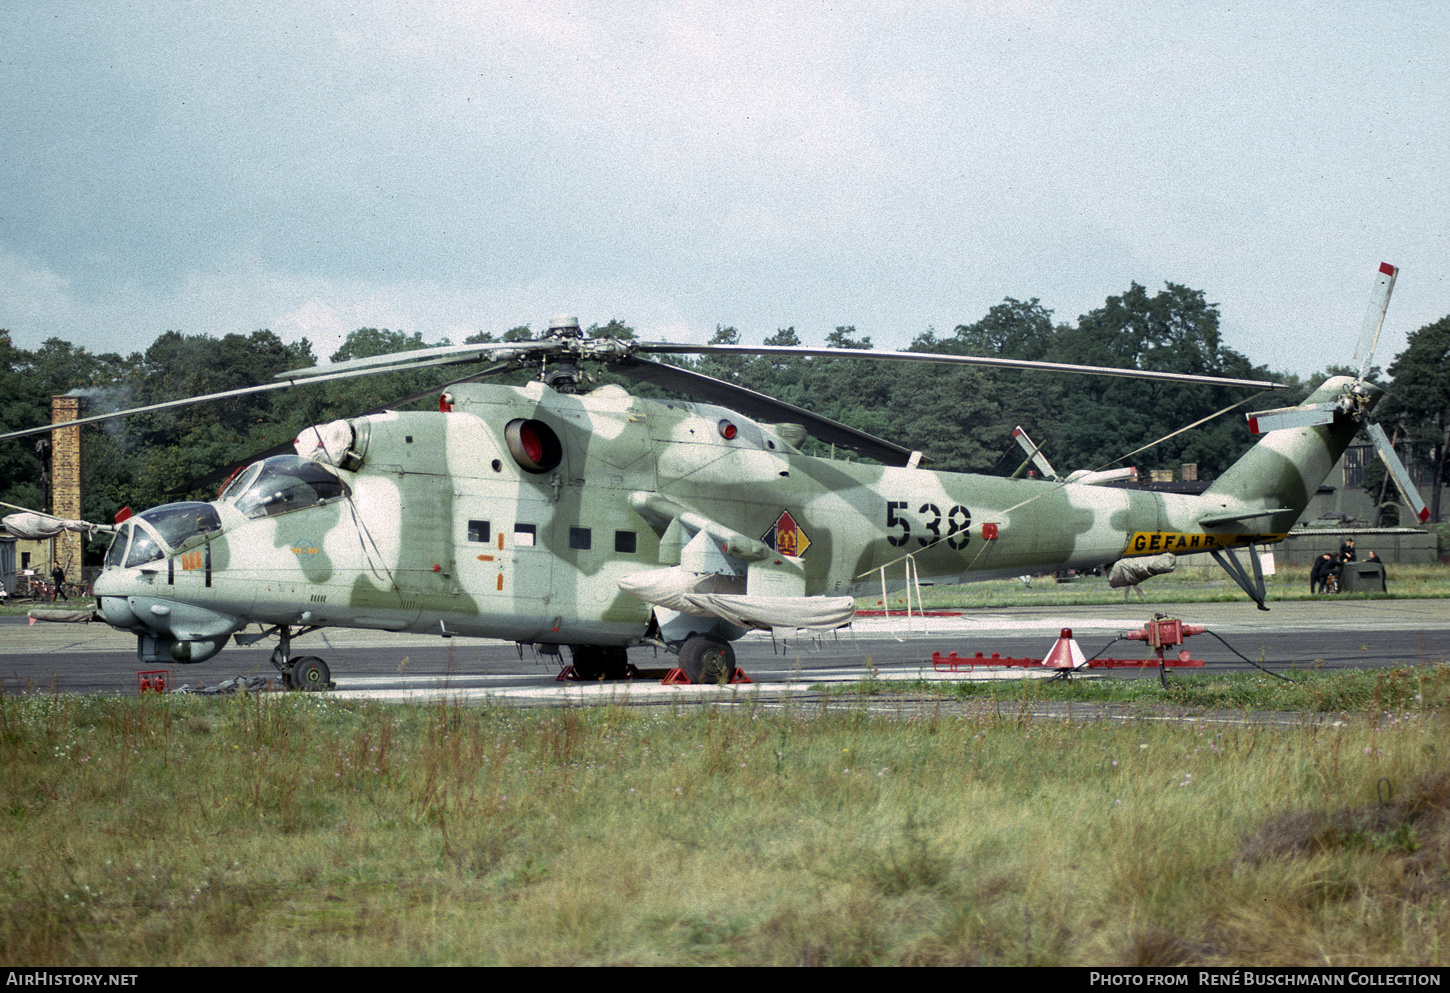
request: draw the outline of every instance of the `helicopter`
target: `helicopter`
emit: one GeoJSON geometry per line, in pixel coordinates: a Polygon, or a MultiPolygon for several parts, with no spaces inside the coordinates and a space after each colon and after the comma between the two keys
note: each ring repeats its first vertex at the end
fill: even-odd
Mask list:
{"type": "MultiPolygon", "coordinates": [[[[1271,389],[1280,384],[1171,373],[928,353],[789,346],[689,345],[584,337],[574,316],[562,316],[537,340],[421,349],[286,372],[274,383],[146,408],[154,409],[308,382],[446,365],[487,366],[439,390],[437,411],[380,410],[305,428],[287,452],[257,459],[223,484],[215,500],[166,503],[108,526],[11,515],[11,529],[83,528],[116,532],[94,589],[96,618],[135,635],[142,665],[205,663],[227,647],[278,638],[271,660],[290,689],[322,689],[333,684],[324,659],[294,653],[293,640],[331,626],[506,640],[556,656],[567,646],[576,679],[626,677],[629,649],[648,645],[671,653],[692,683],[729,683],[736,671],[733,643],[750,631],[828,631],[851,623],[856,595],[923,582],[961,582],[1096,566],[1138,556],[1209,553],[1260,607],[1267,610],[1257,546],[1282,540],[1383,394],[1364,377],[1331,377],[1300,406],[1248,415],[1264,437],[1198,496],[1103,486],[1114,474],[1020,479],[931,470],[920,453],[743,387],[644,357],[650,354],[777,354],[985,365],[1271,389]],[[613,384],[587,389],[589,365],[686,394],[688,401],[646,399],[613,384]],[[809,456],[800,449],[809,436],[848,449],[877,463],[809,456]],[[524,387],[478,381],[525,367],[539,374],[524,387]]],[[[1366,320],[1377,336],[1395,274],[1382,269],[1366,320]]],[[[67,422],[68,427],[136,412],[123,411],[67,422]]]]}

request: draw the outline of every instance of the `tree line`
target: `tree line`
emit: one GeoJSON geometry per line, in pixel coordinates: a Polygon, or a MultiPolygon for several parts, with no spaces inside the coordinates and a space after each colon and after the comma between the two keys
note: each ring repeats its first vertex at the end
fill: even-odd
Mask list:
{"type": "MultiPolygon", "coordinates": [[[[1012,370],[781,356],[674,356],[674,362],[830,417],[926,454],[934,468],[1008,475],[1019,469],[1024,455],[1010,437],[1013,426],[1023,425],[1060,472],[1136,464],[1141,470],[1195,463],[1202,479],[1219,474],[1251,445],[1242,412],[1300,402],[1323,377],[1306,382],[1258,365],[1221,342],[1218,307],[1197,290],[1171,283],[1155,294],[1137,283],[1072,324],[1057,322],[1038,300],[1003,300],[979,320],[943,334],[928,328],[908,349],[1288,382],[1290,389],[1252,398],[1244,389],[1012,370]],[[1232,411],[1188,432],[1174,431],[1247,399],[1232,411]]],[[[177,489],[225,465],[291,441],[305,425],[357,414],[441,385],[459,372],[432,369],[285,389],[130,417],[83,429],[84,517],[107,522],[124,506],[141,509],[178,498],[177,489]]],[[[269,330],[220,337],[167,331],[142,353],[94,353],[54,337],[33,351],[21,349],[0,329],[0,432],[47,423],[51,396],[78,390],[87,399],[86,413],[129,408],[271,382],[277,373],[318,363],[309,342],[286,343],[269,330]]],[[[1375,418],[1387,429],[1429,446],[1436,486],[1431,510],[1436,520],[1450,442],[1450,320],[1449,316],[1416,331],[1388,369],[1390,395],[1375,418]]],[[[45,435],[0,442],[0,501],[35,508],[49,507],[45,435]]],[[[449,343],[388,329],[361,328],[328,358],[334,362],[449,343]]],[[[827,335],[827,346],[864,350],[872,348],[871,338],[843,325],[827,335]]],[[[524,340],[535,335],[522,325],[497,336],[481,331],[464,343],[524,340]]],[[[587,329],[590,336],[636,337],[629,325],[617,320],[587,329]]],[[[800,345],[795,328],[782,328],[760,344],[800,345]]],[[[712,342],[750,345],[735,328],[721,326],[712,342]]],[[[656,387],[613,379],[639,395],[667,395],[656,387]]],[[[809,454],[855,457],[811,440],[809,454]]],[[[519,371],[500,381],[520,383],[530,374],[519,371]]],[[[193,496],[214,497],[215,484],[193,496]]]]}

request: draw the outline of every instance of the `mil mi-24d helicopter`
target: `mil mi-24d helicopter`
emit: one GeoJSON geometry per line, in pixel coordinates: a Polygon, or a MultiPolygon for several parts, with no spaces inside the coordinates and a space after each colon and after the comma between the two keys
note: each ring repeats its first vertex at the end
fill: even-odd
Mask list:
{"type": "MultiPolygon", "coordinates": [[[[925,353],[800,347],[696,346],[583,337],[575,318],[555,318],[546,337],[531,341],[438,347],[282,373],[278,383],[141,409],[150,410],[302,383],[431,366],[488,364],[441,390],[437,412],[382,411],[305,428],[291,453],[262,458],[234,475],[215,500],[168,503],[122,521],[94,586],[97,618],[136,635],[141,664],[203,663],[232,641],[246,646],[277,635],[273,663],[291,688],[330,686],[327,663],[293,653],[293,640],[331,626],[511,640],[553,654],[568,645],[576,677],[622,678],[631,646],[665,648],[694,683],[723,682],[735,674],[733,642],[750,630],[830,630],[851,622],[856,594],[918,582],[958,582],[1104,565],[1129,556],[1210,553],[1263,610],[1265,591],[1255,545],[1281,541],[1383,394],[1364,380],[1396,270],[1383,265],[1367,317],[1360,377],[1330,378],[1300,406],[1248,415],[1266,435],[1199,496],[1103,487],[1104,478],[1016,479],[928,470],[917,452],[738,386],[644,358],[646,354],[773,354],[987,365],[1266,389],[1278,383],[925,353]],[[641,399],[614,385],[582,389],[588,364],[692,396],[688,402],[641,399]],[[881,464],[810,457],[799,450],[807,435],[853,451],[881,464]],[[538,369],[539,377],[522,388],[473,381],[520,368],[538,369]]],[[[8,526],[38,534],[99,526],[12,514],[8,526]]],[[[1408,500],[1419,500],[1386,442],[1380,447],[1408,500]]],[[[125,411],[66,422],[68,427],[136,412],[125,411]]]]}

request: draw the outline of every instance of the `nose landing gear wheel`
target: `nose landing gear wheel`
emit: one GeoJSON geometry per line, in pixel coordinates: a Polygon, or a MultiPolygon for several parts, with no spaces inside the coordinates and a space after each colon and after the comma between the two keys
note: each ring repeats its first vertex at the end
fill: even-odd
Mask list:
{"type": "Polygon", "coordinates": [[[321,658],[308,656],[295,661],[289,673],[284,675],[284,682],[289,688],[305,691],[317,691],[330,689],[332,685],[329,668],[321,658]]]}
{"type": "Polygon", "coordinates": [[[697,636],[686,639],[679,652],[679,666],[694,684],[718,684],[729,683],[735,676],[735,656],[732,646],[726,641],[715,636],[697,636]]]}

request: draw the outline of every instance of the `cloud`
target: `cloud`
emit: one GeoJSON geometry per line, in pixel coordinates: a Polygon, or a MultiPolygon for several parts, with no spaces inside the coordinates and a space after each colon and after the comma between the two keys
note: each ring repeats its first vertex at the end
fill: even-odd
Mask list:
{"type": "Polygon", "coordinates": [[[543,321],[560,309],[699,339],[730,323],[752,341],[792,324],[810,341],[843,323],[898,347],[926,328],[974,321],[1005,296],[1035,297],[1070,321],[1132,283],[1184,282],[1223,304],[1229,343],[1257,360],[1307,372],[1323,350],[1305,345],[1347,321],[1350,350],[1371,271],[1382,257],[1405,267],[1391,319],[1413,329],[1445,312],[1446,240],[1426,218],[1445,216],[1444,21],[1409,10],[1338,8],[1309,20],[1294,9],[1143,8],[1122,2],[925,5],[774,3],[329,5],[196,7],[144,2],[120,7],[19,7],[1,28],[0,90],[10,139],[0,147],[7,192],[0,216],[0,316],[23,343],[51,334],[137,349],[166,328],[218,334],[266,327],[324,345],[362,324],[420,331],[431,340],[543,321]]]}

